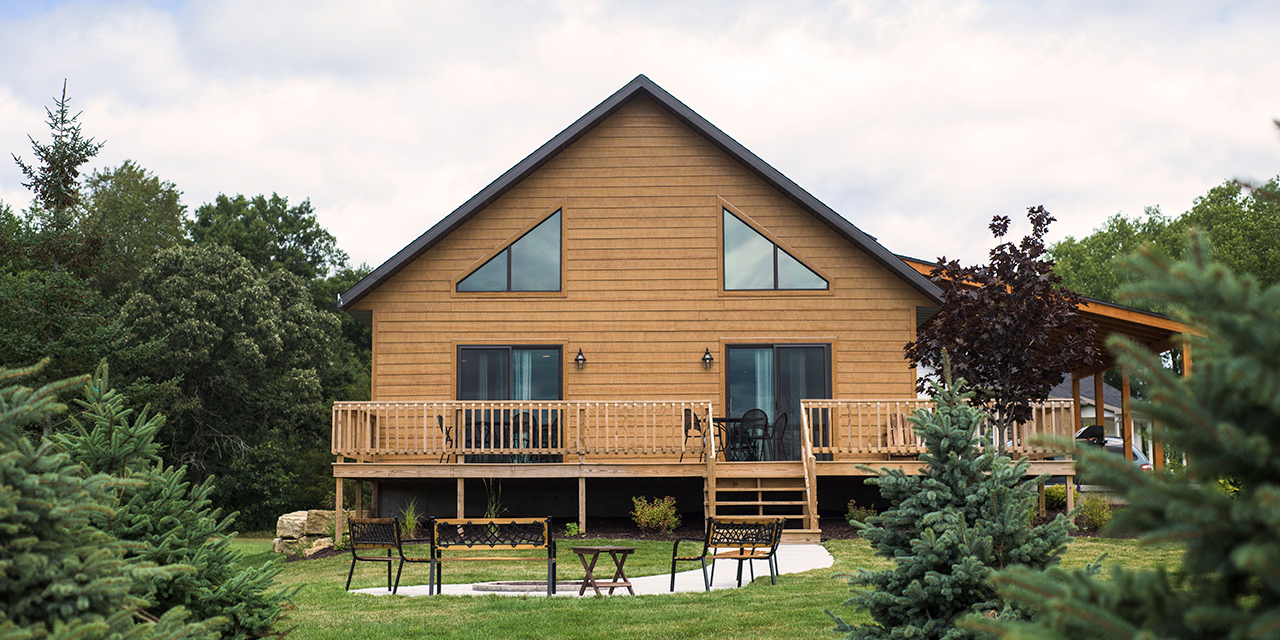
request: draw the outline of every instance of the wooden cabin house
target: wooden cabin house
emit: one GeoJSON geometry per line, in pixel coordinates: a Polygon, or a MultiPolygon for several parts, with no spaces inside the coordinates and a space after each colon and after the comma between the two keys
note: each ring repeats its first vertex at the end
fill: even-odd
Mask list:
{"type": "MultiPolygon", "coordinates": [[[[847,498],[861,486],[860,463],[915,468],[920,449],[904,418],[920,405],[902,348],[940,301],[940,291],[926,277],[652,82],[640,75],[473,197],[340,297],[340,306],[373,327],[372,401],[336,403],[333,412],[333,451],[340,500],[345,479],[373,483],[374,507],[387,517],[410,497],[436,516],[476,517],[496,507],[511,515],[549,515],[586,524],[587,515],[626,516],[633,496],[675,496],[681,512],[775,514],[788,517],[790,539],[817,539],[819,509],[843,512],[847,498]]],[[[1017,453],[1047,454],[1024,441],[1032,431],[1068,434],[1075,424],[1070,401],[1044,404],[1013,442],[1017,453]]],[[[1071,462],[1041,461],[1035,470],[1071,475],[1071,462]]]]}

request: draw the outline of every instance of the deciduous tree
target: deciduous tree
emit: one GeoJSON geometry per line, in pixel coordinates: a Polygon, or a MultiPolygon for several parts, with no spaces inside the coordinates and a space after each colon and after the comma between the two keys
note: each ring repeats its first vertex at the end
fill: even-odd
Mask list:
{"type": "MultiPolygon", "coordinates": [[[[991,250],[989,264],[961,268],[958,262],[940,259],[930,278],[944,290],[941,310],[918,329],[916,341],[908,344],[904,351],[912,366],[929,365],[935,372],[921,378],[919,390],[923,391],[928,380],[939,380],[943,355],[949,352],[956,378],[964,378],[976,404],[988,410],[997,429],[997,440],[1003,452],[1009,426],[1031,419],[1031,404],[1045,399],[1052,387],[1060,382],[1064,374],[1094,361],[1093,325],[1077,311],[1082,296],[1063,287],[1045,250],[1044,236],[1054,218],[1041,206],[1027,209],[1033,231],[1017,245],[1006,241],[991,250]]],[[[989,227],[997,239],[1006,236],[1010,219],[997,215],[989,227]]]]}
{"type": "Polygon", "coordinates": [[[119,167],[93,172],[85,184],[87,194],[83,224],[88,231],[102,240],[102,254],[99,259],[98,284],[105,297],[111,298],[137,280],[155,252],[179,243],[185,239],[183,224],[185,208],[180,201],[181,193],[172,183],[163,181],[132,161],[127,159],[119,167]]]}
{"type": "Polygon", "coordinates": [[[203,205],[195,211],[195,218],[187,225],[191,239],[198,244],[220,244],[234,250],[260,270],[285,269],[309,283],[345,265],[348,256],[338,248],[334,237],[318,223],[309,200],[290,208],[286,198],[273,194],[270,198],[260,195],[250,199],[240,194],[233,198],[220,194],[213,203],[203,205]]]}

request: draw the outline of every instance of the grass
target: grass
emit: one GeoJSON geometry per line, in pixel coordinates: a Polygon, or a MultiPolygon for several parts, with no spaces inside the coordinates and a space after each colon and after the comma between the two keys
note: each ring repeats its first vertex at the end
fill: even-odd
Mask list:
{"type": "MultiPolygon", "coordinates": [[[[835,559],[834,567],[781,576],[777,586],[769,586],[767,575],[742,589],[636,597],[564,598],[489,596],[381,597],[343,592],[350,555],[287,564],[277,581],[283,586],[303,585],[282,628],[291,629],[289,640],[333,639],[350,640],[402,638],[543,638],[560,640],[613,637],[641,640],[651,638],[718,638],[789,639],[800,636],[837,638],[823,609],[829,609],[853,623],[867,618],[841,605],[850,592],[845,580],[831,578],[835,573],[887,567],[887,561],[873,557],[869,545],[860,539],[825,542],[835,559]]],[[[1121,559],[1131,569],[1176,564],[1182,552],[1177,546],[1147,547],[1130,540],[1075,538],[1063,563],[1068,567],[1080,567],[1107,552],[1107,567],[1121,559]]],[[[570,547],[621,543],[638,549],[627,563],[630,576],[665,574],[669,569],[671,543],[665,542],[597,539],[559,543],[559,579],[581,579],[583,571],[570,547]]],[[[545,576],[545,566],[537,562],[505,563],[459,563],[473,566],[466,570],[446,569],[445,582],[534,579],[545,576]]],[[[385,569],[374,563],[359,563],[352,588],[385,586],[385,569]]],[[[269,540],[236,540],[234,544],[246,554],[246,564],[260,564],[272,557],[269,540]]],[[[425,583],[426,565],[406,565],[402,584],[425,583]]]]}

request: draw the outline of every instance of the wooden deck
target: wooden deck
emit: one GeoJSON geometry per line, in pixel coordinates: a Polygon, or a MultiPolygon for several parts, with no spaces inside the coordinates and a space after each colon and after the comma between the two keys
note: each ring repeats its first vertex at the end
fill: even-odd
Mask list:
{"type": "MultiPolygon", "coordinates": [[[[332,448],[339,501],[344,479],[367,481],[437,478],[457,479],[458,517],[463,517],[463,482],[469,478],[577,478],[579,491],[578,521],[586,530],[586,480],[594,478],[702,478],[705,515],[729,509],[738,514],[746,510],[789,518],[790,539],[817,539],[817,478],[825,476],[866,476],[883,466],[917,472],[923,446],[910,427],[908,415],[930,404],[927,400],[897,399],[893,400],[805,400],[793,446],[783,448],[794,460],[726,462],[717,429],[708,429],[714,415],[712,402],[697,400],[642,401],[378,402],[339,402],[333,408],[332,448]]],[[[1037,406],[1033,420],[1016,427],[1006,447],[1010,454],[1032,457],[1032,473],[1074,476],[1074,462],[1045,459],[1061,453],[1031,441],[1038,434],[1072,435],[1075,422],[1071,401],[1053,401],[1037,406]]]]}

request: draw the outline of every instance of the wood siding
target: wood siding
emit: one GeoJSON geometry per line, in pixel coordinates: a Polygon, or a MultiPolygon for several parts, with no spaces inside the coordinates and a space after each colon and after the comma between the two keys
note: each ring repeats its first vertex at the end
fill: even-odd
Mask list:
{"type": "Polygon", "coordinates": [[[828,343],[832,346],[833,396],[840,398],[914,397],[914,375],[902,358],[902,346],[913,338],[915,306],[928,304],[922,295],[648,99],[637,97],[356,304],[354,308],[372,310],[374,319],[374,401],[454,400],[458,345],[507,344],[561,344],[564,400],[713,399],[717,415],[724,404],[724,345],[741,342],[828,343]],[[757,223],[808,263],[830,276],[830,292],[724,292],[721,288],[720,210],[724,203],[757,223]],[[557,293],[457,293],[451,283],[556,206],[562,207],[562,291],[557,293]],[[580,371],[571,362],[580,347],[589,363],[580,371]],[[716,363],[705,371],[700,358],[709,347],[716,363]]]}

